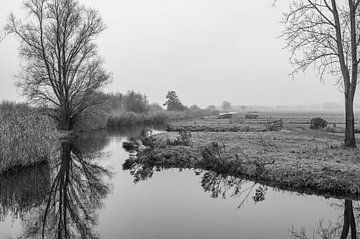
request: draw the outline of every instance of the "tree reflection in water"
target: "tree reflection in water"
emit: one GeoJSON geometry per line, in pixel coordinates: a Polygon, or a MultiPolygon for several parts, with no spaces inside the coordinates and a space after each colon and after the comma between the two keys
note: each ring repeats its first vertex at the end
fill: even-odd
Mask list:
{"type": "Polygon", "coordinates": [[[255,203],[265,200],[265,194],[267,190],[267,187],[260,185],[256,183],[251,183],[240,178],[232,176],[228,176],[224,175],[211,171],[207,171],[202,174],[201,185],[205,192],[210,192],[210,196],[213,198],[218,198],[220,195],[224,200],[228,197],[236,197],[241,198],[241,201],[237,208],[240,208],[245,204],[254,191],[255,188],[255,192],[251,198],[252,198],[255,203]]]}
{"type": "Polygon", "coordinates": [[[25,229],[23,238],[97,238],[97,235],[93,232],[92,228],[96,223],[96,210],[102,206],[102,200],[109,194],[109,189],[107,177],[110,177],[110,171],[97,164],[95,159],[99,157],[99,153],[95,151],[88,151],[80,150],[79,142],[65,142],[61,143],[59,156],[53,166],[52,173],[52,183],[47,197],[42,206],[37,208],[37,212],[33,214],[33,218],[28,218],[25,223],[25,229]]]}
{"type": "MultiPolygon", "coordinates": [[[[205,192],[210,192],[210,197],[215,198],[221,197],[221,198],[225,199],[229,197],[239,197],[241,200],[238,208],[243,207],[250,197],[255,202],[259,202],[265,200],[265,195],[268,187],[253,183],[252,183],[237,177],[227,175],[223,175],[212,171],[195,170],[196,175],[201,175],[201,185],[205,192]]],[[[295,239],[311,239],[315,238],[328,239],[336,239],[334,238],[344,239],[348,238],[355,239],[357,238],[356,227],[357,227],[356,222],[357,217],[360,217],[360,205],[353,207],[353,200],[345,200],[345,202],[338,205],[332,205],[343,208],[343,213],[340,221],[334,224],[332,223],[325,224],[324,222],[320,221],[317,226],[317,230],[313,232],[312,236],[308,236],[304,228],[303,228],[298,231],[293,228],[290,231],[290,238],[295,239]]],[[[130,172],[134,177],[134,182],[144,181],[149,179],[153,176],[154,172],[168,169],[168,167],[161,167],[150,163],[145,164],[135,163],[127,165],[126,162],[123,166],[125,170],[130,170],[130,172]]],[[[179,170],[183,170],[181,167],[179,170]]]]}
{"type": "MultiPolygon", "coordinates": [[[[241,199],[240,203],[238,206],[238,208],[242,207],[248,200],[251,197],[255,203],[265,200],[265,195],[268,188],[256,183],[252,183],[237,177],[226,175],[211,171],[198,170],[194,173],[198,175],[202,174],[201,185],[205,192],[209,192],[211,198],[216,198],[220,197],[224,199],[228,197],[236,197],[241,199]]],[[[151,178],[155,171],[159,171],[166,170],[172,167],[162,167],[158,165],[154,165],[151,161],[144,163],[128,163],[131,161],[126,161],[123,165],[123,170],[129,170],[131,175],[133,175],[135,184],[141,181],[145,181],[151,178]]],[[[182,171],[183,167],[178,169],[182,171]]]]}
{"type": "Polygon", "coordinates": [[[354,239],[358,238],[356,230],[357,225],[356,224],[356,220],[360,215],[360,209],[359,205],[353,206],[353,201],[346,198],[344,203],[342,202],[339,204],[334,204],[331,206],[338,207],[343,207],[343,213],[341,216],[339,221],[335,223],[330,223],[330,222],[326,225],[321,221],[318,223],[317,228],[314,232],[312,236],[309,236],[306,232],[304,228],[302,228],[298,231],[293,228],[290,231],[290,238],[295,239],[308,239],[312,238],[331,239],[339,238],[340,239],[345,239],[349,238],[354,239]],[[356,212],[354,215],[354,211],[356,212]]]}

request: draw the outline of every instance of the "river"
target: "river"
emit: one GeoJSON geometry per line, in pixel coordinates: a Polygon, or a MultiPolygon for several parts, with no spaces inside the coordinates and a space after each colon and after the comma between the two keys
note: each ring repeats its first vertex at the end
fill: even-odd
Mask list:
{"type": "Polygon", "coordinates": [[[338,238],[352,227],[356,227],[360,211],[360,204],[355,201],[327,198],[311,195],[303,195],[292,192],[282,191],[237,178],[199,170],[159,169],[143,169],[123,170],[122,165],[129,155],[122,147],[122,143],[132,137],[139,137],[143,127],[134,127],[118,130],[103,130],[85,134],[72,142],[63,142],[49,164],[43,164],[33,167],[6,173],[0,176],[0,238],[96,238],[113,239],[117,238],[128,239],[170,239],[253,238],[279,239],[284,238],[338,238]]]}

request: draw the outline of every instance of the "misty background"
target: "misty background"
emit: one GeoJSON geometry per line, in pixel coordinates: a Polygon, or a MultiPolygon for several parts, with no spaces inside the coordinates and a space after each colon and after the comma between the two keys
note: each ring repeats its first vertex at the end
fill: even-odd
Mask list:
{"type": "MultiPolygon", "coordinates": [[[[114,82],[104,90],[108,92],[126,92],[130,90],[139,91],[147,95],[150,102],[164,103],[167,91],[174,90],[185,105],[197,104],[202,107],[213,105],[220,106],[224,100],[231,102],[232,106],[245,105],[260,110],[343,110],[343,94],[335,84],[336,80],[329,76],[321,83],[315,69],[311,69],[305,74],[297,74],[294,80],[289,75],[292,70],[288,60],[290,54],[284,47],[284,40],[279,37],[284,27],[281,23],[282,13],[288,9],[288,1],[278,1],[277,6],[272,8],[272,0],[252,1],[218,0],[103,0],[83,0],[80,2],[98,10],[108,28],[98,40],[99,53],[105,60],[106,69],[112,73],[114,82]]],[[[21,93],[14,85],[14,76],[18,71],[20,62],[17,49],[19,42],[9,36],[0,45],[0,100],[7,100],[23,101],[21,93]]],[[[0,6],[0,27],[4,26],[11,11],[22,14],[22,0],[2,0],[0,6]]],[[[355,109],[360,109],[359,100],[355,101],[355,109]]]]}

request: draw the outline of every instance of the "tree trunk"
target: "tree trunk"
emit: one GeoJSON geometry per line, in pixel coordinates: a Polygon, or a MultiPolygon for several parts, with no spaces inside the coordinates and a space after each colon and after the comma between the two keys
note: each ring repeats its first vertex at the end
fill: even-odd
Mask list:
{"type": "Polygon", "coordinates": [[[68,111],[65,107],[65,109],[62,109],[60,113],[61,114],[60,117],[61,121],[60,124],[60,128],[61,130],[65,130],[67,131],[72,130],[72,128],[70,124],[70,116],[69,109],[68,111]]]}
{"type": "Polygon", "coordinates": [[[352,200],[346,200],[345,205],[347,208],[348,206],[349,213],[349,217],[351,233],[351,239],[357,239],[356,223],[355,220],[353,209],[352,200]]]}
{"type": "MultiPolygon", "coordinates": [[[[343,227],[341,231],[340,239],[346,239],[349,233],[350,225],[350,216],[349,218],[350,213],[349,200],[345,200],[344,213],[344,220],[343,227]]],[[[352,203],[351,206],[352,207],[352,203]]],[[[352,210],[352,208],[350,209],[352,210]]]]}
{"type": "Polygon", "coordinates": [[[354,124],[354,120],[353,101],[354,97],[350,94],[349,94],[345,96],[345,115],[346,119],[345,124],[346,122],[345,129],[345,147],[356,147],[355,135],[354,124]]]}

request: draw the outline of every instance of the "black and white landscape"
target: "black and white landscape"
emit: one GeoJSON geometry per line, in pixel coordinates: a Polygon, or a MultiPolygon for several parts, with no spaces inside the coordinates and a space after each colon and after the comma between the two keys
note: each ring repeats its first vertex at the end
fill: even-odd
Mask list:
{"type": "Polygon", "coordinates": [[[2,0],[0,6],[0,238],[12,239],[63,238],[181,239],[204,238],[249,238],[335,239],[358,238],[360,207],[360,158],[359,143],[360,121],[357,115],[360,105],[357,93],[360,58],[360,0],[223,1],[217,0],[2,0]]]}

